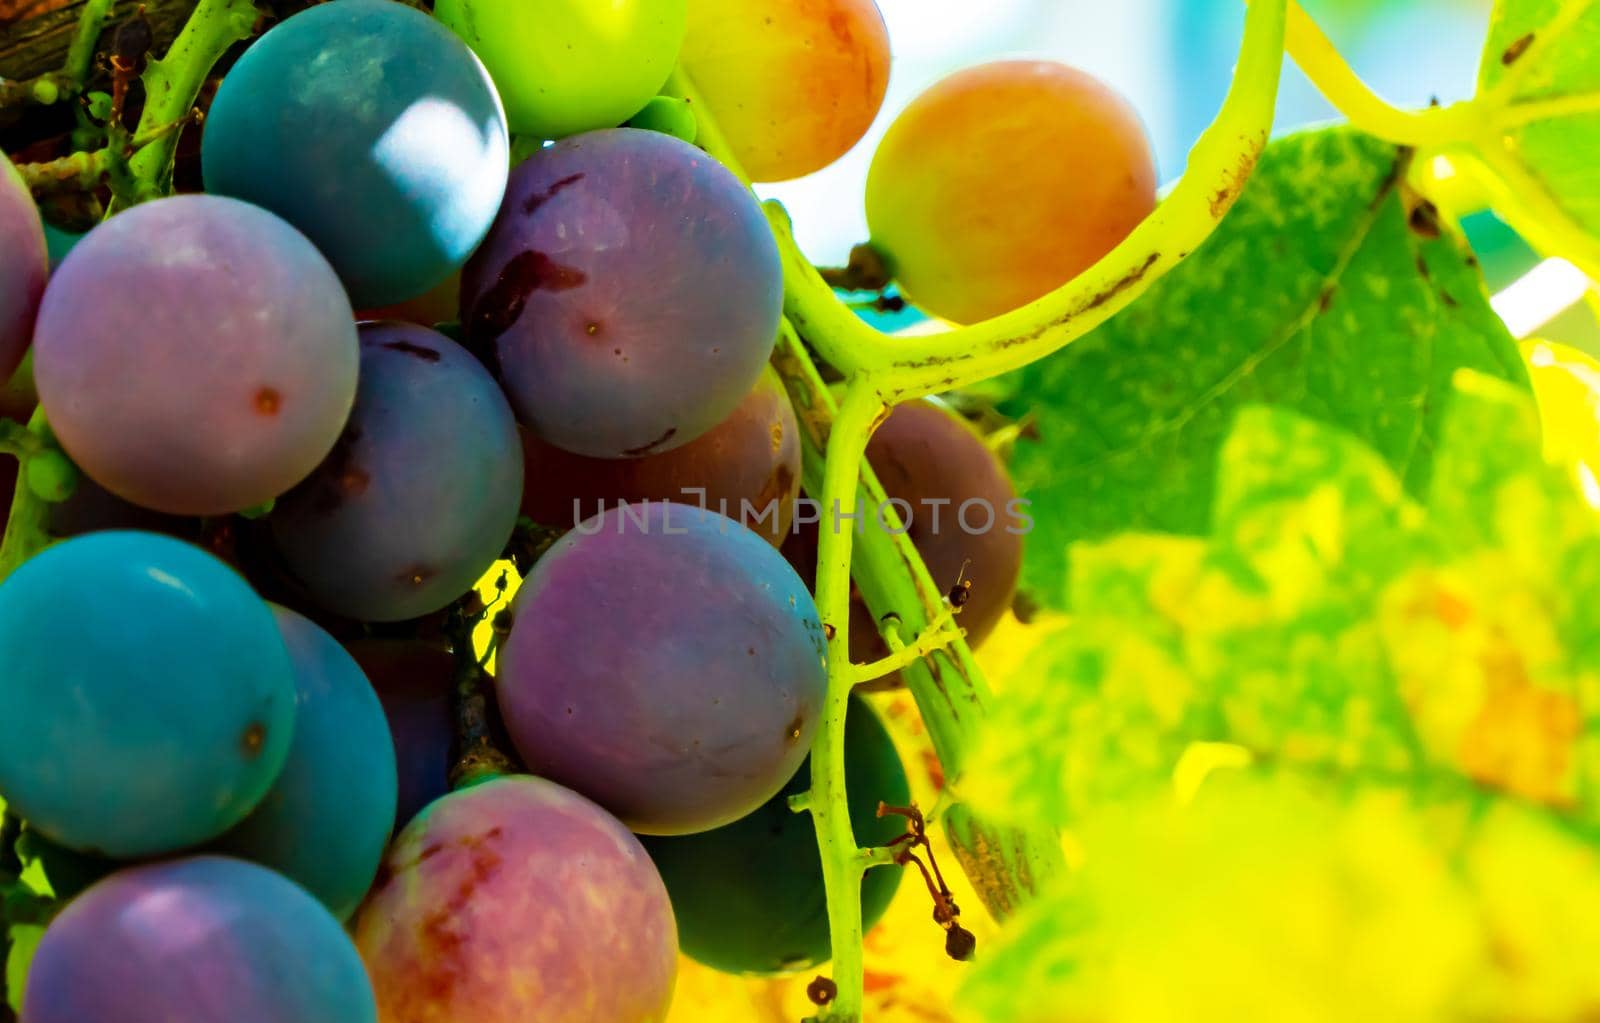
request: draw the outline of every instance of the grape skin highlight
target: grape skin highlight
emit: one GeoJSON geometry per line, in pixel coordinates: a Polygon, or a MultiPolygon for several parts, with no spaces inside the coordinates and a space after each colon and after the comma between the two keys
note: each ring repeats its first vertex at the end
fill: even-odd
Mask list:
{"type": "Polygon", "coordinates": [[[52,922],[39,946],[29,974],[20,1023],[377,1023],[376,1005],[358,953],[335,919],[303,889],[264,867],[220,856],[202,856],[125,869],[106,878],[77,898],[52,922]]]}
{"type": "Polygon", "coordinates": [[[959,71],[917,97],[893,123],[874,156],[867,183],[866,207],[873,242],[889,259],[905,295],[929,313],[960,323],[971,323],[1015,309],[1059,287],[1110,252],[1154,209],[1157,180],[1153,155],[1137,111],[1103,82],[1065,65],[1044,61],[1003,61],[959,71]]]}
{"type": "Polygon", "coordinates": [[[49,267],[46,239],[38,210],[19,173],[4,153],[0,151],[0,238],[5,240],[0,247],[0,381],[8,380],[21,361],[28,345],[49,267]]]}
{"type": "Polygon", "coordinates": [[[355,303],[365,308],[400,302],[428,291],[461,266],[488,229],[505,188],[510,143],[504,113],[487,72],[460,40],[424,13],[392,0],[342,0],[296,13],[253,44],[226,75],[208,115],[201,149],[206,191],[251,201],[280,215],[310,236],[338,271],[355,303]]]}
{"type": "Polygon", "coordinates": [[[728,418],[704,435],[679,448],[638,459],[596,459],[569,453],[524,433],[525,473],[523,513],[541,524],[565,530],[620,502],[670,501],[701,505],[732,517],[780,546],[789,530],[800,485],[801,450],[797,420],[777,373],[768,367],[752,390],[728,418]]]}
{"type": "Polygon", "coordinates": [[[533,155],[514,171],[496,224],[462,274],[462,321],[469,343],[495,368],[522,423],[546,441],[571,452],[601,458],[640,457],[687,444],[728,417],[757,382],[775,341],[782,302],[782,280],[776,244],[760,208],[738,180],[704,153],[668,135],[624,127],[570,138],[533,155]]]}
{"type": "Polygon", "coordinates": [[[444,335],[412,324],[380,323],[361,325],[361,382],[354,410],[334,451],[309,479],[279,501],[269,520],[273,539],[290,571],[313,599],[335,613],[363,621],[401,621],[438,611],[467,591],[500,555],[515,525],[522,488],[522,455],[514,418],[495,382],[473,357],[444,335]]]}
{"type": "Polygon", "coordinates": [[[869,129],[883,103],[890,73],[890,45],[886,26],[874,0],[691,0],[682,63],[718,121],[743,169],[757,182],[775,182],[799,177],[827,167],[853,147],[869,129]]]}
{"type": "Polygon", "coordinates": [[[306,238],[267,211],[232,199],[212,196],[180,196],[141,204],[97,226],[64,260],[46,289],[33,344],[39,398],[62,446],[85,473],[122,499],[170,514],[219,515],[263,504],[301,481],[330,451],[350,411],[356,388],[357,346],[351,307],[331,268],[306,238]]]}
{"type": "Polygon", "coordinates": [[[139,532],[102,532],[58,543],[25,562],[0,589],[0,794],[33,828],[68,847],[120,858],[168,852],[211,839],[242,819],[268,791],[284,764],[294,727],[295,691],[291,664],[269,609],[232,570],[202,550],[168,537],[139,532]]]}
{"type": "Polygon", "coordinates": [[[784,785],[804,758],[818,721],[826,687],[825,641],[815,605],[800,578],[761,536],[716,513],[682,505],[656,503],[608,511],[562,539],[537,563],[515,600],[512,632],[499,653],[497,691],[507,730],[531,770],[592,797],[639,833],[688,834],[725,824],[752,811],[784,785]]]}
{"type": "Polygon", "coordinates": [[[385,1023],[654,1023],[665,1017],[676,972],[676,932],[668,896],[645,850],[621,825],[588,800],[541,778],[502,777],[450,794],[429,806],[395,841],[373,893],[359,915],[355,932],[385,1023]]]}
{"type": "Polygon", "coordinates": [[[283,768],[273,786],[248,817],[219,840],[217,849],[272,867],[306,887],[340,920],[350,917],[371,884],[390,836],[396,805],[396,753],[382,705],[359,666],[333,638],[313,622],[283,607],[271,608],[294,666],[297,700],[294,736],[283,768]]]}

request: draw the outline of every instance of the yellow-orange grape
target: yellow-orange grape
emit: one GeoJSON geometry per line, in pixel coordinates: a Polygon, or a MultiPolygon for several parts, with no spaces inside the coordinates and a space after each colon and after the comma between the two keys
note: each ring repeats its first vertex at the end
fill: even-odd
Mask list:
{"type": "Polygon", "coordinates": [[[1057,288],[1110,252],[1155,207],[1156,171],[1149,143],[1138,114],[1125,99],[1094,77],[1056,62],[1004,61],[972,68],[948,77],[917,98],[892,125],[874,157],[867,184],[867,213],[873,241],[890,260],[905,295],[933,315],[968,324],[1017,308],[1057,288]]]}
{"type": "Polygon", "coordinates": [[[680,60],[714,114],[741,164],[754,181],[773,182],[799,177],[830,165],[858,142],[870,126],[883,102],[889,75],[890,52],[887,29],[874,0],[690,0],[688,26],[680,60]]]}

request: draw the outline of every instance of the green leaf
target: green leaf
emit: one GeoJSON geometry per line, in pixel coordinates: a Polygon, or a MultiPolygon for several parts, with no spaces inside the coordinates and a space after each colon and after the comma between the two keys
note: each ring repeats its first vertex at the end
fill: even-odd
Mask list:
{"type": "Polygon", "coordinates": [[[1440,405],[1454,371],[1466,366],[1525,385],[1526,375],[1511,339],[1489,306],[1476,265],[1464,244],[1441,227],[1402,185],[1409,154],[1349,129],[1332,129],[1289,136],[1270,145],[1242,199],[1204,248],[1160,281],[1135,305],[1083,340],[1020,374],[1019,395],[1008,408],[1037,415],[1038,442],[1018,444],[1013,469],[1020,487],[1034,502],[1039,526],[1030,538],[1024,583],[1045,606],[1062,606],[1068,545],[1133,529],[1201,534],[1214,501],[1217,454],[1236,412],[1242,405],[1268,403],[1344,428],[1372,447],[1415,494],[1426,490],[1440,429],[1440,405]]]}
{"type": "Polygon", "coordinates": [[[1527,212],[1544,220],[1567,220],[1593,247],[1600,236],[1600,182],[1593,170],[1600,158],[1600,5],[1591,0],[1497,0],[1480,69],[1479,94],[1474,103],[1483,127],[1475,148],[1527,212]]]}
{"type": "Polygon", "coordinates": [[[1365,1021],[1582,1019],[1600,999],[1600,976],[1592,969],[1592,943],[1600,938],[1600,867],[1594,847],[1541,814],[1502,800],[1439,810],[1382,787],[1344,794],[1315,782],[1244,769],[1214,776],[1191,805],[1146,801],[1110,806],[1075,832],[1082,867],[1009,923],[998,944],[977,961],[961,993],[965,1007],[993,1023],[1050,1023],[1077,1019],[1137,1023],[1187,1023],[1194,1020],[1294,1020],[1298,1023],[1365,1021]]]}
{"type": "Polygon", "coordinates": [[[1526,392],[1492,377],[1463,370],[1447,402],[1429,495],[1421,503],[1408,495],[1387,462],[1352,434],[1287,409],[1255,406],[1240,411],[1218,457],[1209,538],[1132,533],[1073,547],[1069,595],[1073,616],[1040,646],[1025,675],[1007,684],[974,761],[987,769],[962,787],[983,811],[1069,825],[1102,804],[1169,785],[1180,756],[1193,743],[1231,744],[1276,767],[1340,778],[1354,786],[1376,781],[1456,799],[1471,791],[1491,791],[1548,808],[1585,827],[1600,827],[1600,610],[1600,516],[1586,499],[1581,468],[1546,463],[1535,408],[1526,392]]]}

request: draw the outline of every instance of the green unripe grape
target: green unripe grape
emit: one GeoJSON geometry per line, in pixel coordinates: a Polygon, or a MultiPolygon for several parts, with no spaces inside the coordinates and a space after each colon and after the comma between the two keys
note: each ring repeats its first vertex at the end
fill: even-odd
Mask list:
{"type": "Polygon", "coordinates": [[[662,87],[674,67],[685,31],[687,0],[437,0],[434,14],[472,48],[487,68],[501,96],[512,132],[550,139],[618,125],[645,105],[662,87]]]}
{"type": "Polygon", "coordinates": [[[673,97],[659,96],[653,98],[626,123],[628,127],[654,131],[673,136],[689,144],[695,144],[698,133],[698,123],[694,112],[687,102],[673,97]]]}
{"type": "Polygon", "coordinates": [[[51,503],[59,503],[68,499],[75,492],[79,478],[79,471],[67,456],[58,450],[48,449],[27,459],[25,472],[29,488],[39,499],[51,503]]]}

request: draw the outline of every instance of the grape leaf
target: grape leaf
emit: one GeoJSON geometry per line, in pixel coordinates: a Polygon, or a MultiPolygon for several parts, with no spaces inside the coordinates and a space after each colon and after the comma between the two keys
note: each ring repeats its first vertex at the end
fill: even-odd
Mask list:
{"type": "Polygon", "coordinates": [[[1039,1023],[1083,1019],[1136,1023],[1185,1023],[1192,1020],[1294,1020],[1304,1023],[1361,1021],[1583,1019],[1600,1000],[1600,978],[1589,963],[1591,943],[1600,939],[1600,864],[1595,848],[1545,816],[1504,799],[1442,815],[1381,787],[1345,794],[1305,780],[1247,770],[1213,777],[1190,806],[1148,801],[1109,808],[1076,832],[1083,867],[1007,925],[998,945],[976,963],[961,996],[966,1007],[993,1023],[1039,1023]]]}
{"type": "Polygon", "coordinates": [[[1428,497],[1409,496],[1388,461],[1347,432],[1285,408],[1254,406],[1241,410],[1219,456],[1210,536],[1203,539],[1134,533],[1075,547],[1067,599],[1075,613],[1006,691],[974,762],[987,766],[963,791],[993,816],[1069,823],[1097,804],[1168,784],[1179,755],[1193,742],[1232,743],[1275,765],[1363,782],[1378,781],[1451,794],[1484,789],[1533,803],[1588,826],[1600,826],[1600,626],[1591,598],[1600,580],[1600,516],[1584,497],[1582,469],[1545,463],[1534,404],[1517,386],[1464,370],[1451,396],[1428,497]]]}
{"type": "Polygon", "coordinates": [[[1502,181],[1510,199],[1551,231],[1564,221],[1566,242],[1582,250],[1571,254],[1591,265],[1600,252],[1600,181],[1592,171],[1600,157],[1600,5],[1591,0],[1497,0],[1479,75],[1479,94],[1471,105],[1481,125],[1473,149],[1502,181]]]}
{"type": "Polygon", "coordinates": [[[983,1018],[1016,1023],[1083,1017],[1144,1023],[1219,1018],[1326,1020],[1577,1019],[1600,1004],[1600,983],[1570,935],[1600,935],[1600,626],[1592,597],[1600,583],[1600,488],[1584,466],[1546,463],[1534,403],[1517,385],[1463,370],[1443,404],[1430,485],[1417,497],[1385,458],[1353,434],[1288,408],[1244,406],[1220,449],[1207,537],[1131,533],[1076,546],[1067,596],[1074,610],[1004,686],[961,791],[985,813],[1068,825],[1079,869],[1029,907],[976,967],[964,996],[983,1018]]]}
{"type": "Polygon", "coordinates": [[[1526,375],[1509,334],[1491,311],[1472,255],[1403,184],[1409,153],[1349,129],[1330,129],[1289,136],[1270,145],[1238,205],[1202,249],[1113,321],[1057,355],[1021,372],[1010,410],[1035,416],[1037,441],[1018,444],[1013,469],[1023,493],[1034,502],[1038,525],[1030,540],[1023,585],[1046,606],[1062,607],[1068,545],[1136,529],[1199,534],[1212,504],[1217,454],[1236,409],[1247,403],[1270,403],[1345,428],[1374,448],[1415,493],[1426,488],[1440,427],[1439,406],[1454,371],[1466,366],[1525,385],[1526,375]]]}

